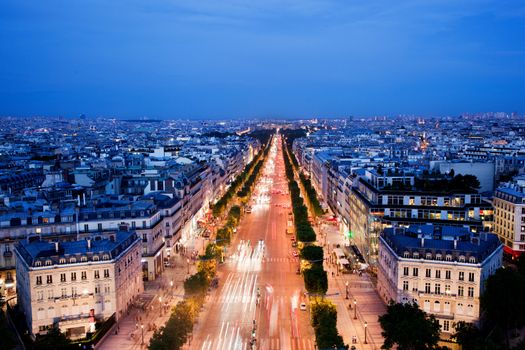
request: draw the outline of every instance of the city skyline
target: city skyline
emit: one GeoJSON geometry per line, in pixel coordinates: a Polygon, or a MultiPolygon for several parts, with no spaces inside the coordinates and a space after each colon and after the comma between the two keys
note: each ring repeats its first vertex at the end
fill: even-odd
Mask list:
{"type": "Polygon", "coordinates": [[[226,1],[218,4],[209,1],[196,3],[155,1],[147,3],[95,2],[28,4],[1,2],[2,16],[0,28],[4,36],[0,48],[4,63],[0,69],[3,84],[0,91],[1,115],[116,116],[120,118],[138,118],[142,116],[165,119],[194,118],[293,117],[302,118],[349,115],[454,115],[492,111],[523,112],[525,106],[519,89],[525,79],[525,45],[523,41],[525,8],[519,1],[448,2],[402,1],[394,4],[384,1],[358,3],[309,1],[263,2],[226,1]]]}

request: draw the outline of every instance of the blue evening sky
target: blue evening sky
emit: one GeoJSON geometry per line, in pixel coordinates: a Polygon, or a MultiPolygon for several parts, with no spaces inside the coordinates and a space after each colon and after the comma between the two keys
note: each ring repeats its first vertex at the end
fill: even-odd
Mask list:
{"type": "Polygon", "coordinates": [[[0,0],[0,115],[29,115],[98,116],[184,118],[190,117],[319,116],[415,114],[428,115],[456,115],[463,112],[503,111],[525,113],[525,0],[143,0],[82,0],[8,1],[0,0]]]}

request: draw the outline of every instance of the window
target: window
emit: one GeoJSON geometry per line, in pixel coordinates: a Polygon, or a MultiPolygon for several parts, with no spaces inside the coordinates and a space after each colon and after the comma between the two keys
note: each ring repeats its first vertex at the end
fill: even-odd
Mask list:
{"type": "Polygon", "coordinates": [[[71,259],[70,257],[70,263],[76,263],[76,258],[72,257],[71,259]]]}
{"type": "Polygon", "coordinates": [[[445,279],[449,279],[450,281],[451,277],[451,272],[450,270],[446,270],[445,273],[445,279]]]}
{"type": "Polygon", "coordinates": [[[442,259],[442,255],[441,254],[437,254],[436,256],[436,260],[441,261],[442,259]]]}
{"type": "Polygon", "coordinates": [[[403,289],[404,291],[408,291],[409,287],[409,285],[408,281],[403,281],[403,289]]]}
{"type": "Polygon", "coordinates": [[[443,325],[443,330],[447,332],[450,330],[450,321],[448,320],[444,320],[443,325]]]}
{"type": "Polygon", "coordinates": [[[465,262],[465,256],[461,255],[458,260],[460,261],[458,262],[463,262],[461,263],[465,262]]]}
{"type": "Polygon", "coordinates": [[[431,269],[426,269],[426,277],[429,278],[431,277],[431,269]]]}
{"type": "Polygon", "coordinates": [[[458,296],[463,297],[464,295],[464,287],[462,286],[458,286],[458,296]]]}
{"type": "Polygon", "coordinates": [[[109,260],[109,255],[105,254],[103,256],[103,260],[109,260]]]}
{"type": "Polygon", "coordinates": [[[413,268],[413,276],[416,277],[418,276],[418,268],[413,268]]]}
{"type": "Polygon", "coordinates": [[[428,312],[430,311],[430,300],[425,300],[424,303],[424,310],[428,312]]]}
{"type": "Polygon", "coordinates": [[[98,223],[98,231],[102,231],[103,230],[102,227],[102,223],[98,223]]]}
{"type": "Polygon", "coordinates": [[[110,277],[109,270],[110,269],[104,269],[104,278],[108,278],[110,277]]]}
{"type": "Polygon", "coordinates": [[[450,294],[451,287],[449,286],[451,285],[445,285],[445,294],[450,294]]]}
{"type": "Polygon", "coordinates": [[[474,273],[470,272],[469,275],[469,282],[474,282],[474,273]]]}
{"type": "Polygon", "coordinates": [[[474,288],[472,287],[468,287],[468,297],[469,297],[473,298],[474,296],[474,288]]]}
{"type": "Polygon", "coordinates": [[[436,270],[435,273],[435,278],[439,278],[437,279],[441,278],[441,272],[440,270],[436,270]]]}
{"type": "Polygon", "coordinates": [[[452,256],[449,254],[448,253],[445,257],[445,260],[450,262],[451,260],[452,262],[452,256]]]}
{"type": "Polygon", "coordinates": [[[95,294],[99,294],[100,290],[101,289],[97,286],[95,286],[95,294]]]}
{"type": "Polygon", "coordinates": [[[476,258],[472,256],[469,258],[469,263],[476,263],[476,258]]]}
{"type": "Polygon", "coordinates": [[[42,285],[42,276],[37,276],[36,279],[36,285],[42,285]]]}
{"type": "Polygon", "coordinates": [[[465,272],[461,271],[459,273],[459,281],[464,281],[464,273],[465,272]]]}
{"type": "Polygon", "coordinates": [[[77,287],[73,287],[71,288],[72,294],[72,296],[76,296],[77,294],[77,287]]]}
{"type": "Polygon", "coordinates": [[[41,262],[42,261],[36,261],[35,264],[36,267],[40,267],[42,265],[41,262]]]}
{"type": "Polygon", "coordinates": [[[434,310],[435,312],[439,312],[440,310],[440,303],[439,301],[435,301],[434,304],[434,310]]]}
{"type": "Polygon", "coordinates": [[[43,291],[37,291],[37,299],[38,301],[42,301],[43,299],[43,291]]]}
{"type": "Polygon", "coordinates": [[[49,289],[51,290],[48,290],[47,295],[48,299],[54,299],[54,296],[53,289],[49,289]]]}
{"type": "Polygon", "coordinates": [[[425,293],[431,293],[431,284],[429,283],[425,283],[425,293]]]}
{"type": "Polygon", "coordinates": [[[59,264],[65,264],[66,262],[65,258],[60,258],[59,260],[59,264]]]}
{"type": "Polygon", "coordinates": [[[61,296],[62,298],[66,298],[67,296],[67,290],[66,288],[62,288],[61,291],[61,296]]]}
{"type": "Polygon", "coordinates": [[[142,227],[145,228],[147,227],[146,222],[147,221],[142,221],[142,227]]]}
{"type": "Polygon", "coordinates": [[[94,255],[93,257],[93,261],[99,261],[99,256],[98,255],[94,255]]]}
{"type": "Polygon", "coordinates": [[[84,224],[84,232],[89,232],[89,225],[88,224],[84,224]]]}
{"type": "Polygon", "coordinates": [[[49,284],[53,283],[52,279],[52,275],[48,275],[47,274],[46,279],[47,284],[49,284]]]}
{"type": "Polygon", "coordinates": [[[82,280],[86,280],[87,278],[87,271],[82,271],[81,274],[81,278],[82,280]]]}
{"type": "Polygon", "coordinates": [[[100,278],[99,271],[100,270],[95,270],[94,273],[94,277],[95,279],[99,279],[100,278]]]}
{"type": "Polygon", "coordinates": [[[72,272],[71,275],[71,281],[76,281],[76,272],[72,272]]]}
{"type": "Polygon", "coordinates": [[[440,284],[435,284],[435,294],[441,294],[440,284]]]}
{"type": "Polygon", "coordinates": [[[46,260],[45,263],[46,266],[51,266],[52,265],[52,261],[50,260],[46,260]]]}
{"type": "Polygon", "coordinates": [[[66,282],[66,275],[65,273],[61,273],[60,276],[60,282],[66,282]]]}
{"type": "Polygon", "coordinates": [[[81,262],[87,262],[87,257],[86,256],[82,256],[81,258],[81,262]]]}
{"type": "Polygon", "coordinates": [[[408,267],[404,267],[403,270],[403,276],[408,276],[409,274],[409,269],[408,267]]]}

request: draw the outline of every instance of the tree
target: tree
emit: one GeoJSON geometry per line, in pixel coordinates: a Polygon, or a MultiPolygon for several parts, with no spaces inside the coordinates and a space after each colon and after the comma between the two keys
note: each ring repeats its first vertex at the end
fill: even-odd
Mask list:
{"type": "Polygon", "coordinates": [[[337,312],[333,303],[325,299],[316,298],[311,302],[312,326],[314,329],[316,337],[316,342],[319,349],[333,349],[334,346],[338,348],[346,348],[342,338],[339,334],[337,328],[337,312]]]}
{"type": "Polygon", "coordinates": [[[313,245],[307,245],[301,249],[300,254],[301,258],[308,261],[317,263],[322,264],[323,260],[323,251],[322,247],[317,246],[313,245]]]}
{"type": "Polygon", "coordinates": [[[51,350],[49,349],[65,350],[70,347],[70,342],[68,338],[57,328],[54,327],[48,330],[47,334],[43,335],[37,335],[35,340],[33,344],[33,350],[51,350]]]}
{"type": "Polygon", "coordinates": [[[518,328],[525,324],[525,301],[523,297],[525,294],[525,278],[521,274],[514,270],[509,268],[499,268],[496,272],[487,279],[485,291],[481,298],[481,305],[485,312],[486,319],[494,324],[503,334],[506,346],[509,348],[509,331],[518,328]]]}
{"type": "Polygon", "coordinates": [[[383,330],[382,334],[385,340],[382,349],[390,349],[397,345],[397,350],[428,350],[439,349],[437,344],[439,340],[440,330],[439,323],[434,315],[428,315],[423,311],[414,303],[395,303],[391,302],[387,308],[387,313],[379,317],[380,324],[383,330]]]}
{"type": "Polygon", "coordinates": [[[303,274],[305,286],[306,290],[310,293],[315,294],[326,294],[328,287],[328,283],[327,274],[324,270],[322,266],[316,264],[311,267],[307,269],[303,270],[303,274]]]}
{"type": "Polygon", "coordinates": [[[0,307],[0,338],[2,342],[3,348],[7,349],[11,349],[15,347],[16,343],[14,339],[13,338],[11,329],[9,329],[6,316],[4,311],[1,307],[3,306],[1,304],[0,307]]]}
{"type": "Polygon", "coordinates": [[[455,329],[456,331],[452,337],[457,343],[461,345],[462,350],[504,350],[499,344],[492,341],[492,339],[487,338],[486,334],[473,324],[461,321],[457,323],[455,329]]]}

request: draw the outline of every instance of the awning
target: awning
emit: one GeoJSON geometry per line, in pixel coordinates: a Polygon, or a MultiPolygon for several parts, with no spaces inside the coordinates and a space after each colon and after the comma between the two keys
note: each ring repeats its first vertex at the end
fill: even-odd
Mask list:
{"type": "Polygon", "coordinates": [[[513,258],[515,258],[519,257],[522,253],[523,252],[513,250],[513,249],[505,245],[503,248],[504,252],[507,254],[512,255],[513,258]]]}

